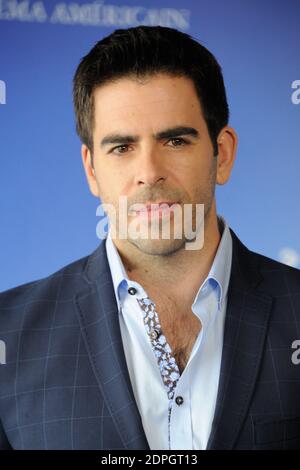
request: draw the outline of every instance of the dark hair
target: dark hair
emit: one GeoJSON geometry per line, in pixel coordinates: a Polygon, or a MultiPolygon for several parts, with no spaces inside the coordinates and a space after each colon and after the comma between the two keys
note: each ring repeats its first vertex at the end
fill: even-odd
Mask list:
{"type": "Polygon", "coordinates": [[[229,111],[221,68],[214,56],[208,50],[189,35],[172,28],[157,26],[147,26],[141,25],[133,28],[116,30],[111,34],[98,42],[87,55],[83,57],[76,71],[73,82],[73,95],[76,118],[76,130],[82,141],[93,152],[94,105],[93,92],[96,87],[110,81],[126,76],[134,76],[141,77],[158,73],[164,73],[174,76],[183,76],[191,79],[194,83],[216,156],[218,154],[217,137],[221,129],[228,124],[229,111]]]}

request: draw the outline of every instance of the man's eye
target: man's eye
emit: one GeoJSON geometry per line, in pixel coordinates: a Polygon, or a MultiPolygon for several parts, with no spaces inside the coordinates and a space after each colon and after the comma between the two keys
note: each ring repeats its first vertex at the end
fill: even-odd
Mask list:
{"type": "Polygon", "coordinates": [[[174,144],[171,146],[176,147],[180,147],[188,143],[189,142],[182,138],[173,138],[168,141],[168,142],[172,142],[174,144]]]}
{"type": "Polygon", "coordinates": [[[111,149],[110,153],[116,153],[117,155],[120,154],[126,153],[126,152],[128,149],[128,144],[122,144],[124,145],[120,145],[115,147],[111,149]],[[116,152],[114,151],[119,150],[116,152]],[[125,150],[125,151],[122,150],[126,149],[125,150]]]}

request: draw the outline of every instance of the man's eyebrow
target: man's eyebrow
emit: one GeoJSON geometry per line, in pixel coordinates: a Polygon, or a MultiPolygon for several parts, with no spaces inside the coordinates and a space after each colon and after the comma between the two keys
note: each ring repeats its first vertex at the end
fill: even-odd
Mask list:
{"type": "MultiPolygon", "coordinates": [[[[170,128],[160,131],[152,136],[157,140],[167,139],[170,138],[174,138],[185,135],[188,135],[195,138],[199,138],[199,133],[196,129],[192,127],[182,126],[178,126],[170,128]]],[[[109,144],[129,144],[138,142],[140,140],[139,136],[129,135],[123,135],[114,133],[106,136],[102,139],[100,144],[102,148],[103,147],[109,144]]]]}

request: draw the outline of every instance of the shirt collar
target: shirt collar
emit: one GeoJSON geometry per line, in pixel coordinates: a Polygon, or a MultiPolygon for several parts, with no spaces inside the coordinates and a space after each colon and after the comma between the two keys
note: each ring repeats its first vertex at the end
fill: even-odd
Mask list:
{"type": "Polygon", "coordinates": [[[210,270],[205,280],[204,280],[197,293],[193,305],[197,311],[197,306],[201,297],[205,297],[209,292],[213,291],[217,301],[219,311],[222,307],[227,295],[231,271],[232,253],[232,239],[227,221],[222,216],[218,215],[218,222],[221,238],[210,270]]]}
{"type": "MultiPolygon", "coordinates": [[[[197,292],[193,305],[196,307],[201,297],[205,295],[207,291],[213,290],[217,296],[218,308],[220,310],[227,294],[231,270],[232,250],[232,239],[228,225],[226,221],[222,216],[218,215],[218,221],[221,237],[215,257],[209,273],[197,292]]],[[[109,229],[106,240],[106,251],[112,277],[113,284],[118,307],[120,309],[121,292],[123,288],[127,288],[131,285],[137,286],[135,282],[129,279],[120,256],[111,236],[111,230],[109,229]]]]}

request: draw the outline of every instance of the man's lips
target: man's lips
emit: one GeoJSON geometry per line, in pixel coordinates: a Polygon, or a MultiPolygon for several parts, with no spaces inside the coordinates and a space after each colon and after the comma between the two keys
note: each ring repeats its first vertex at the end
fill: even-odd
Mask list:
{"type": "Polygon", "coordinates": [[[171,207],[173,205],[177,203],[178,202],[170,201],[161,201],[157,202],[153,202],[144,204],[145,208],[141,210],[143,211],[147,210],[148,211],[156,210],[164,208],[167,206],[171,207]]]}
{"type": "Polygon", "coordinates": [[[133,215],[143,216],[141,215],[161,214],[170,213],[178,203],[178,201],[159,201],[155,202],[149,202],[145,203],[141,209],[133,210],[129,212],[133,215]]]}

